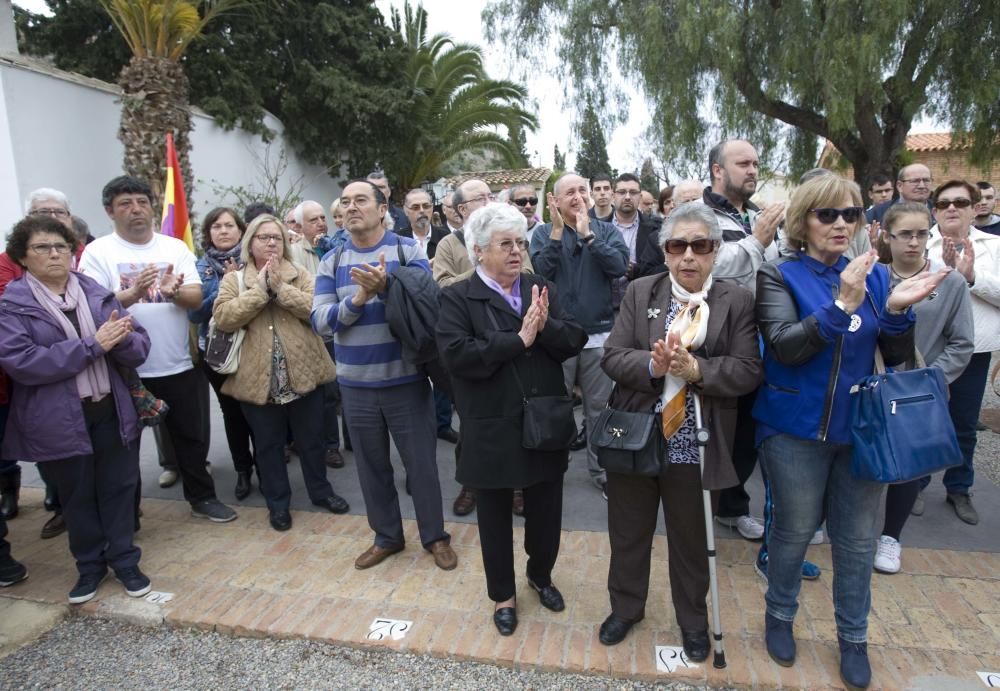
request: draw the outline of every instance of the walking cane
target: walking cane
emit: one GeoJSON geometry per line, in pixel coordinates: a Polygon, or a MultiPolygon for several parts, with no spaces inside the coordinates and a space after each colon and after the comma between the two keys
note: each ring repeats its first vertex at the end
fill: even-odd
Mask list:
{"type": "MultiPolygon", "coordinates": [[[[710,491],[703,489],[703,504],[705,520],[710,582],[710,590],[712,602],[713,630],[713,668],[722,669],[726,667],[725,654],[721,621],[718,584],[716,566],[716,555],[712,509],[710,491]]],[[[693,392],[696,425],[695,438],[698,446],[700,470],[704,489],[705,450],[710,438],[709,430],[703,425],[701,396],[693,392]]]]}

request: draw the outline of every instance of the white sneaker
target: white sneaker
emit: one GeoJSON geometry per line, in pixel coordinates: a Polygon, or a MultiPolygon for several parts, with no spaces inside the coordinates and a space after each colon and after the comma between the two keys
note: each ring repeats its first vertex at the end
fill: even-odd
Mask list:
{"type": "Polygon", "coordinates": [[[172,469],[164,469],[162,473],[160,474],[158,483],[161,488],[168,488],[174,485],[178,479],[178,472],[172,469]]]}
{"type": "Polygon", "coordinates": [[[725,526],[736,529],[744,539],[751,540],[758,540],[762,539],[764,532],[764,527],[761,521],[749,515],[744,515],[736,518],[728,517],[716,517],[716,521],[725,526]]]}
{"type": "Polygon", "coordinates": [[[883,534],[879,539],[876,553],[874,561],[874,569],[882,573],[893,574],[899,572],[901,565],[901,545],[898,541],[891,537],[883,534]]]}
{"type": "Polygon", "coordinates": [[[820,529],[816,530],[809,542],[810,545],[818,545],[824,543],[824,533],[821,527],[820,529]]]}

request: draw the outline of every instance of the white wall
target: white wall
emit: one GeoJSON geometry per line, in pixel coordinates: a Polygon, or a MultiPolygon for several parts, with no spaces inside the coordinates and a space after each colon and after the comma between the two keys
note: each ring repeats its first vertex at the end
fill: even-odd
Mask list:
{"type": "MultiPolygon", "coordinates": [[[[4,236],[23,214],[23,201],[31,191],[43,186],[59,189],[68,195],[73,213],[87,220],[93,234],[99,236],[112,231],[99,197],[105,182],[122,173],[123,148],[117,137],[121,107],[118,87],[55,69],[24,58],[8,55],[0,57],[0,227],[4,236]]],[[[195,186],[191,209],[193,215],[200,216],[223,200],[215,198],[212,181],[217,185],[259,188],[259,165],[269,149],[260,137],[238,129],[226,131],[216,126],[211,118],[195,109],[193,116],[192,152],[191,157],[195,186]]],[[[284,176],[286,186],[301,178],[304,197],[314,199],[328,206],[341,190],[323,168],[303,163],[279,135],[284,129],[278,120],[268,114],[265,124],[278,134],[269,146],[272,161],[284,146],[289,164],[284,176]]]]}

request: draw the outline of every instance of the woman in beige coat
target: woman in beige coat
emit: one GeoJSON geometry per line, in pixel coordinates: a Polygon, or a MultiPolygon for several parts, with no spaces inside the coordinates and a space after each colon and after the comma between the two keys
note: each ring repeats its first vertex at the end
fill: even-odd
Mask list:
{"type": "Polygon", "coordinates": [[[260,485],[269,509],[271,526],[278,531],[289,530],[292,520],[289,511],[291,493],[284,455],[285,434],[290,425],[299,454],[302,472],[311,502],[339,515],[350,510],[347,502],[335,493],[326,476],[322,385],[335,377],[335,367],[320,337],[312,329],[309,321],[314,289],[314,276],[292,261],[286,228],[273,215],[258,216],[243,235],[242,254],[245,269],[225,275],[212,313],[218,328],[230,332],[246,328],[237,372],[224,383],[222,391],[240,401],[243,413],[253,429],[260,485]]]}

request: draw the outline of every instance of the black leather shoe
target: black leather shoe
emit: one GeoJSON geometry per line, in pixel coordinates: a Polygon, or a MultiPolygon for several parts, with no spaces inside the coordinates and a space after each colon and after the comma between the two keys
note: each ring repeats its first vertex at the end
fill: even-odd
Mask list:
{"type": "Polygon", "coordinates": [[[237,481],[235,487],[235,498],[238,500],[242,500],[248,497],[252,489],[250,472],[237,472],[237,481]]]}
{"type": "Polygon", "coordinates": [[[437,432],[437,438],[455,444],[459,441],[459,435],[452,427],[448,427],[437,432]]]}
{"type": "Polygon", "coordinates": [[[271,527],[277,531],[286,531],[290,529],[292,525],[292,518],[289,511],[285,510],[274,510],[269,512],[269,519],[271,527]]]}
{"type": "Polygon", "coordinates": [[[586,448],[587,444],[587,432],[586,423],[582,424],[578,433],[574,440],[570,443],[569,450],[576,451],[586,448]]]}
{"type": "Polygon", "coordinates": [[[509,636],[513,634],[516,629],[518,622],[515,607],[505,607],[494,611],[493,617],[494,623],[499,633],[503,636],[509,636]]]}
{"type": "Polygon", "coordinates": [[[635,622],[629,622],[618,618],[612,613],[601,625],[599,631],[599,639],[601,643],[607,646],[615,645],[623,641],[635,622]]]}
{"type": "Polygon", "coordinates": [[[542,587],[537,586],[529,577],[528,582],[529,586],[538,593],[542,605],[551,611],[560,612],[564,610],[565,606],[563,598],[559,590],[552,584],[542,587]]]}
{"type": "Polygon", "coordinates": [[[682,629],[683,650],[688,659],[694,662],[702,662],[707,659],[710,646],[708,630],[696,631],[686,631],[682,629]]]}
{"type": "Polygon", "coordinates": [[[343,514],[348,512],[350,508],[348,502],[337,494],[334,494],[329,497],[314,503],[314,505],[327,509],[332,513],[337,514],[343,514]]]}

